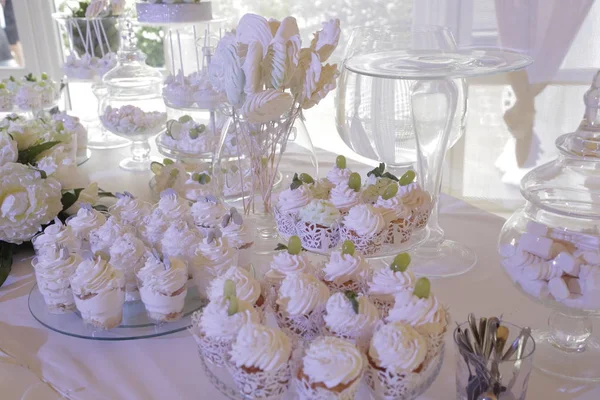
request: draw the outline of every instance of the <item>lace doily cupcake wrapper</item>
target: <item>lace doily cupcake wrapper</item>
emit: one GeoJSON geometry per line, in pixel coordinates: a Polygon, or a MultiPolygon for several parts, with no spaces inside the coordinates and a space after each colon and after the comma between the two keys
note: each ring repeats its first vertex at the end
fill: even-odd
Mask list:
{"type": "Polygon", "coordinates": [[[279,208],[274,206],[273,208],[273,212],[278,231],[280,235],[283,239],[287,241],[291,236],[296,235],[296,218],[294,215],[279,211],[279,208]]]}
{"type": "Polygon", "coordinates": [[[340,240],[339,225],[336,223],[330,227],[325,227],[325,226],[310,222],[299,221],[296,225],[296,233],[300,238],[303,247],[310,250],[324,251],[336,247],[340,240]]]}
{"type": "Polygon", "coordinates": [[[289,388],[291,381],[291,370],[290,363],[274,371],[250,371],[236,366],[230,362],[226,362],[225,364],[233,379],[241,395],[246,399],[271,399],[280,398],[289,388]]]}
{"type": "Polygon", "coordinates": [[[371,328],[370,332],[349,332],[351,331],[343,332],[334,332],[330,330],[326,325],[323,330],[323,336],[330,336],[339,338],[350,342],[356,345],[362,352],[366,352],[369,347],[371,338],[372,338],[373,331],[371,328]]]}
{"type": "Polygon", "coordinates": [[[427,224],[430,215],[434,204],[429,204],[431,205],[421,207],[417,209],[412,209],[412,215],[414,222],[415,229],[420,229],[424,228],[427,224]]]}
{"type": "Polygon", "coordinates": [[[299,345],[304,341],[310,341],[321,335],[324,324],[324,317],[325,308],[324,306],[314,310],[308,315],[304,315],[292,316],[280,310],[278,306],[274,306],[274,311],[278,325],[293,341],[295,346],[299,345]]]}
{"type": "Polygon", "coordinates": [[[374,235],[368,236],[361,236],[352,231],[342,224],[340,227],[340,241],[348,240],[352,241],[355,246],[355,249],[364,255],[372,255],[378,252],[381,248],[388,230],[385,229],[378,233],[374,235]]]}
{"type": "Polygon", "coordinates": [[[369,296],[369,298],[379,311],[382,320],[385,320],[389,314],[389,312],[393,306],[394,302],[393,298],[389,300],[381,299],[380,297],[371,295],[373,296],[369,296]]]}
{"type": "Polygon", "coordinates": [[[428,389],[439,374],[443,361],[443,346],[441,352],[433,359],[425,362],[420,372],[409,372],[397,374],[379,370],[369,363],[365,375],[365,381],[370,390],[377,399],[394,400],[414,400],[428,389]]]}
{"type": "Polygon", "coordinates": [[[296,377],[294,380],[294,385],[300,400],[354,400],[360,385],[361,380],[359,376],[350,386],[339,392],[328,390],[322,387],[313,388],[309,382],[304,379],[296,377]]]}
{"type": "Polygon", "coordinates": [[[339,292],[343,293],[347,291],[351,291],[356,293],[365,294],[367,290],[366,283],[361,279],[355,280],[346,282],[341,284],[334,282],[324,281],[324,282],[330,290],[332,294],[339,292]]]}
{"type": "Polygon", "coordinates": [[[399,244],[407,242],[411,238],[413,229],[413,221],[411,215],[411,218],[396,220],[390,222],[384,244],[399,244]]]}
{"type": "Polygon", "coordinates": [[[219,366],[223,366],[228,358],[228,355],[232,345],[233,340],[226,340],[207,337],[199,327],[199,321],[203,311],[197,311],[192,316],[192,324],[188,329],[196,341],[201,356],[208,362],[219,366]]]}

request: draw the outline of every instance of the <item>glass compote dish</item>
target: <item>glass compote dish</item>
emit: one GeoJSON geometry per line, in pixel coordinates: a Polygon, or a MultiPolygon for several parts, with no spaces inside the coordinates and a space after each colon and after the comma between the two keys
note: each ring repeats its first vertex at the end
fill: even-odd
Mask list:
{"type": "Polygon", "coordinates": [[[161,94],[162,74],[157,70],[146,65],[145,61],[146,55],[136,49],[136,42],[130,21],[126,21],[122,46],[118,54],[118,65],[104,76],[103,81],[106,88],[106,94],[101,101],[100,110],[100,119],[104,127],[114,134],[132,141],[131,151],[132,157],[122,160],[120,164],[121,168],[128,170],[142,171],[149,170],[151,161],[149,139],[164,130],[167,116],[161,94]]]}
{"type": "Polygon", "coordinates": [[[343,67],[342,85],[353,87],[354,95],[347,93],[347,86],[344,100],[338,106],[338,125],[342,137],[358,154],[375,159],[379,157],[393,168],[404,170],[412,163],[410,148],[403,143],[407,129],[415,132],[419,183],[431,196],[434,205],[428,223],[429,239],[413,253],[415,272],[432,277],[461,275],[471,269],[477,261],[475,253],[463,244],[446,239],[438,221],[438,213],[442,171],[446,150],[460,137],[466,108],[466,93],[463,89],[463,78],[519,69],[532,62],[529,58],[512,52],[496,49],[458,49],[451,33],[447,28],[435,26],[356,28],[349,43],[343,67]],[[377,110],[386,108],[399,115],[407,109],[412,111],[412,123],[382,120],[377,110]],[[389,150],[381,150],[387,133],[387,137],[394,135],[396,139],[389,150]],[[390,90],[392,86],[399,93],[410,89],[410,98],[403,98],[390,90]],[[366,99],[371,103],[361,104],[366,99]],[[352,110],[345,111],[351,104],[352,110]],[[361,91],[368,92],[363,97],[361,91]]]}
{"type": "Polygon", "coordinates": [[[586,106],[584,119],[577,131],[559,137],[555,142],[560,154],[557,159],[534,169],[525,176],[521,183],[521,192],[526,201],[525,206],[515,212],[505,224],[500,235],[498,247],[504,269],[519,289],[532,300],[552,309],[548,322],[548,327],[533,332],[537,348],[535,366],[551,374],[583,381],[600,381],[600,343],[592,335],[591,317],[600,315],[600,188],[598,184],[600,180],[600,72],[595,78],[591,88],[584,97],[586,106]]]}

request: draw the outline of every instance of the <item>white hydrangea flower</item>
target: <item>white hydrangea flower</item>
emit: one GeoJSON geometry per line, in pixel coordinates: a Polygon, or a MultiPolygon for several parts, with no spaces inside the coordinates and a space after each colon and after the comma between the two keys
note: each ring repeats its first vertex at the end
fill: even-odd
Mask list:
{"type": "Polygon", "coordinates": [[[18,157],[18,150],[17,143],[8,133],[4,131],[0,131],[0,166],[4,165],[10,162],[16,162],[18,157]]]}
{"type": "Polygon", "coordinates": [[[14,163],[9,163],[0,167],[0,222],[0,240],[17,244],[30,240],[40,230],[42,225],[46,224],[53,220],[62,209],[61,196],[61,187],[59,182],[52,178],[43,179],[40,172],[22,164],[14,163]]]}

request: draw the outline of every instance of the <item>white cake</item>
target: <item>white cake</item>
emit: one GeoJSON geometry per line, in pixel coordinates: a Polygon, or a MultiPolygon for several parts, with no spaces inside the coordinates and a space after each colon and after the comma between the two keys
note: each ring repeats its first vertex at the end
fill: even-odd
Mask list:
{"type": "Polygon", "coordinates": [[[138,2],[136,5],[138,21],[142,23],[162,24],[179,23],[190,23],[207,21],[212,19],[212,6],[210,1],[190,3],[184,3],[182,2],[169,4],[154,0],[154,3],[146,2],[138,2]]]}

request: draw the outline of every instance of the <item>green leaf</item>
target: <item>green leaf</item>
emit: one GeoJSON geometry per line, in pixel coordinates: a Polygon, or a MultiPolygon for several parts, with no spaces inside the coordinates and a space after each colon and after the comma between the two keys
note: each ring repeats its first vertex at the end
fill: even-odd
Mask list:
{"type": "Polygon", "coordinates": [[[47,142],[37,145],[35,145],[19,152],[18,157],[18,162],[24,164],[32,164],[39,155],[44,152],[61,143],[60,141],[51,141],[47,142]]]}
{"type": "Polygon", "coordinates": [[[344,293],[350,302],[355,313],[358,314],[359,312],[359,304],[357,299],[357,295],[355,292],[349,291],[347,291],[344,293]]]}
{"type": "Polygon", "coordinates": [[[72,191],[68,191],[63,193],[62,195],[61,202],[63,206],[63,210],[66,210],[72,206],[78,199],[80,194],[83,190],[83,188],[77,188],[72,191]]]}
{"type": "Polygon", "coordinates": [[[394,181],[398,182],[400,180],[396,176],[389,172],[385,172],[383,175],[383,177],[386,177],[394,181]]]}
{"type": "Polygon", "coordinates": [[[96,205],[91,208],[93,208],[98,211],[103,212],[108,212],[109,210],[107,206],[105,205],[96,205]]]}
{"type": "Polygon", "coordinates": [[[15,245],[10,243],[0,241],[0,287],[2,286],[11,271],[13,259],[13,253],[15,245]]]}
{"type": "Polygon", "coordinates": [[[288,249],[287,245],[280,243],[279,242],[274,250],[277,251],[286,250],[288,249]]]}
{"type": "Polygon", "coordinates": [[[115,198],[116,196],[111,192],[102,191],[98,191],[98,196],[99,198],[108,197],[115,198]]]}

